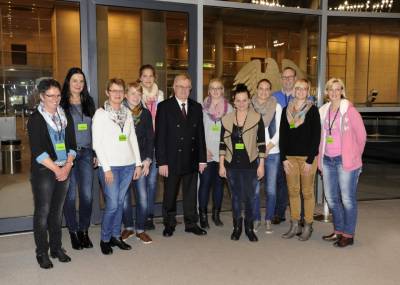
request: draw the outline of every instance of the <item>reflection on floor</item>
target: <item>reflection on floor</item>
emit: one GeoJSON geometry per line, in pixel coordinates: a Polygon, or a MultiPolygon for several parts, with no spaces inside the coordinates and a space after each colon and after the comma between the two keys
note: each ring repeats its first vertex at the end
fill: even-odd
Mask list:
{"type": "Polygon", "coordinates": [[[286,285],[301,284],[348,285],[352,284],[375,285],[399,285],[398,263],[400,254],[398,243],[400,232],[400,200],[361,202],[359,206],[359,220],[355,245],[349,248],[341,249],[334,248],[331,244],[321,240],[321,236],[331,232],[333,225],[315,222],[313,235],[309,241],[301,242],[296,239],[284,240],[279,236],[287,230],[288,222],[276,226],[273,234],[268,235],[262,230],[257,233],[259,239],[259,243],[250,243],[243,233],[240,241],[232,242],[229,237],[232,229],[231,212],[225,212],[222,216],[225,226],[219,229],[212,225],[207,236],[199,237],[184,232],[183,224],[178,226],[172,238],[162,238],[162,227],[157,224],[157,230],[149,232],[154,241],[149,245],[145,245],[134,239],[127,240],[134,249],[130,251],[122,251],[116,248],[111,256],[102,255],[99,248],[100,229],[96,226],[90,229],[95,248],[76,252],[71,249],[67,232],[63,230],[63,245],[72,259],[72,263],[64,264],[54,260],[54,268],[47,271],[39,268],[35,261],[33,235],[28,234],[0,237],[0,284],[60,284],[171,284],[175,285],[220,284],[240,285],[247,284],[273,284],[286,285]]]}

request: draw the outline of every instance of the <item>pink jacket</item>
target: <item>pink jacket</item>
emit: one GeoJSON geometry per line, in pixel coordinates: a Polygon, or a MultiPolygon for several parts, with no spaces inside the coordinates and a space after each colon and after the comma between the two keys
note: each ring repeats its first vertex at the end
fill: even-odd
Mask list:
{"type": "MultiPolygon", "coordinates": [[[[343,169],[346,171],[351,171],[360,168],[362,165],[362,153],[363,153],[366,141],[366,132],[364,124],[360,114],[355,108],[349,100],[343,98],[340,103],[340,112],[341,146],[341,150],[343,169]]],[[[321,137],[319,149],[318,163],[318,167],[322,172],[322,160],[325,152],[326,138],[326,130],[321,127],[321,137]]],[[[323,126],[326,117],[331,104],[329,101],[319,109],[321,121],[321,125],[323,126]]]]}

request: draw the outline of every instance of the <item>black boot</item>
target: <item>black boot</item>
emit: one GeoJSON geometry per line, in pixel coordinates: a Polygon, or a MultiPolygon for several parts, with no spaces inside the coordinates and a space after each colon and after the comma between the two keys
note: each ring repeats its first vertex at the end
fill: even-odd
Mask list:
{"type": "Polygon", "coordinates": [[[49,269],[53,267],[53,263],[51,262],[47,253],[43,253],[41,254],[37,254],[36,257],[38,263],[41,268],[45,269],[49,269]]]}
{"type": "Polygon", "coordinates": [[[247,238],[248,236],[249,241],[253,242],[257,242],[258,240],[258,239],[254,232],[254,225],[253,221],[245,220],[245,231],[247,238]]]}
{"type": "Polygon", "coordinates": [[[223,222],[220,219],[220,209],[214,208],[212,210],[212,220],[216,226],[221,226],[221,227],[223,226],[223,222]]]}
{"type": "Polygon", "coordinates": [[[78,233],[77,234],[80,241],[82,247],[85,248],[92,248],[93,246],[93,245],[88,235],[88,231],[78,231],[78,233]]]}
{"type": "Polygon", "coordinates": [[[231,236],[231,240],[237,241],[238,239],[239,241],[242,231],[243,218],[238,218],[240,219],[233,219],[233,224],[234,228],[232,233],[231,236]]]}
{"type": "Polygon", "coordinates": [[[72,248],[76,250],[81,250],[83,248],[78,235],[77,232],[72,232],[70,231],[69,233],[70,235],[72,248]]]}
{"type": "Polygon", "coordinates": [[[291,220],[290,223],[290,227],[288,231],[284,234],[283,233],[282,238],[289,239],[294,237],[299,231],[299,227],[301,230],[301,227],[299,225],[299,221],[295,220],[291,220]]]}
{"type": "Polygon", "coordinates": [[[154,215],[153,217],[153,215],[149,215],[146,220],[145,223],[144,228],[146,231],[149,230],[154,230],[155,228],[155,226],[153,220],[154,215]]]}
{"type": "Polygon", "coordinates": [[[207,213],[207,209],[199,209],[199,213],[200,225],[201,228],[206,229],[210,228],[209,226],[207,213]]]}
{"type": "Polygon", "coordinates": [[[72,261],[71,260],[71,258],[66,254],[64,249],[62,248],[58,248],[60,249],[53,250],[52,249],[50,254],[52,258],[58,258],[59,261],[65,263],[72,261]]]}

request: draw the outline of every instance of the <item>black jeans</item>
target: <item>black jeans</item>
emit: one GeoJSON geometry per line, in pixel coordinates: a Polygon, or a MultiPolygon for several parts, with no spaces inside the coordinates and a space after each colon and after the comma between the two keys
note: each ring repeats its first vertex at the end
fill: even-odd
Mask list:
{"type": "Polygon", "coordinates": [[[31,176],[31,180],[34,202],[34,218],[33,220],[34,236],[36,247],[36,253],[39,254],[47,253],[50,245],[50,250],[55,251],[61,248],[61,238],[62,236],[61,231],[63,207],[69,184],[69,178],[66,180],[61,182],[57,181],[53,172],[47,168],[43,166],[33,169],[31,176]]]}

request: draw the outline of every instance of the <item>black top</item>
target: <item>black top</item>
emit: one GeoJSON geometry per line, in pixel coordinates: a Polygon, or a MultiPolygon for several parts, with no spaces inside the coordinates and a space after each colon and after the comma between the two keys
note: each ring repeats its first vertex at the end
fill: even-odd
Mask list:
{"type": "Polygon", "coordinates": [[[139,147],[140,155],[142,161],[148,158],[152,160],[154,152],[154,134],[151,114],[149,110],[143,108],[140,117],[140,122],[135,126],[135,130],[139,147]]]}
{"type": "MultiPolygon", "coordinates": [[[[259,166],[256,158],[251,162],[248,154],[246,150],[246,146],[243,141],[243,127],[238,127],[237,125],[233,124],[232,132],[231,136],[232,148],[232,159],[229,163],[226,159],[224,162],[225,167],[236,169],[255,169],[259,166]]],[[[266,149],[265,144],[258,144],[260,142],[265,141],[265,129],[262,117],[254,127],[257,127],[257,145],[258,152],[265,153],[266,149]]],[[[224,142],[225,133],[226,131],[223,125],[221,126],[220,141],[220,150],[225,150],[228,148],[224,142]]]]}
{"type": "Polygon", "coordinates": [[[287,106],[283,109],[281,118],[279,144],[281,161],[287,160],[286,156],[307,156],[306,163],[312,164],[314,159],[318,154],[318,150],[320,141],[321,129],[319,112],[317,107],[313,105],[307,113],[303,124],[296,128],[291,129],[286,114],[287,106]]]}
{"type": "MultiPolygon", "coordinates": [[[[57,160],[57,156],[54,149],[48,130],[47,124],[45,120],[38,110],[36,110],[30,115],[27,126],[31,152],[31,169],[39,168],[41,164],[36,161],[36,158],[43,153],[47,152],[52,160],[55,161],[57,160]]],[[[76,145],[74,129],[73,122],[71,116],[67,116],[67,126],[65,130],[65,139],[66,153],[68,154],[69,150],[73,149],[72,150],[76,151],[76,145]]]]}

